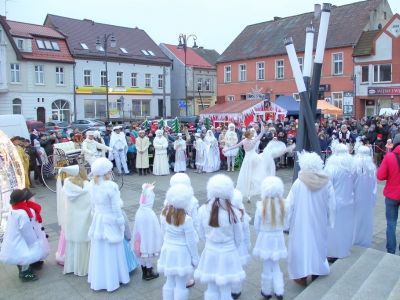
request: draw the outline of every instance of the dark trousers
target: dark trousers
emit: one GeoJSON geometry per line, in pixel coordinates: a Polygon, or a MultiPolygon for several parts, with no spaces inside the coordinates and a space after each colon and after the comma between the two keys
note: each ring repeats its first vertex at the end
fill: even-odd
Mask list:
{"type": "Polygon", "coordinates": [[[127,161],[128,169],[132,172],[136,172],[136,153],[130,152],[128,152],[127,155],[127,161]]]}
{"type": "Polygon", "coordinates": [[[386,234],[387,242],[386,244],[387,252],[395,255],[397,243],[396,238],[396,227],[398,218],[398,214],[400,203],[400,201],[390,200],[392,199],[386,198],[385,199],[386,215],[387,227],[386,234]]]}

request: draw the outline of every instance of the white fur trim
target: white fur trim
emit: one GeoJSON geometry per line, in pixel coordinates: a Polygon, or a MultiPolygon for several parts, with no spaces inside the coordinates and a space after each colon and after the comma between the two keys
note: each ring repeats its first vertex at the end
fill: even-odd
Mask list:
{"type": "Polygon", "coordinates": [[[235,125],[233,123],[229,123],[228,128],[235,128],[235,125]]]}
{"type": "Polygon", "coordinates": [[[357,156],[370,157],[372,156],[371,149],[367,146],[361,145],[363,146],[359,146],[357,150],[357,156]]]}
{"type": "Polygon", "coordinates": [[[59,173],[63,172],[69,175],[73,176],[77,176],[79,173],[79,165],[71,165],[73,166],[64,167],[60,169],[59,168],[59,173]]]}
{"type": "Polygon", "coordinates": [[[191,187],[191,181],[188,175],[184,173],[177,173],[173,175],[170,180],[170,185],[171,187],[177,184],[183,184],[188,186],[191,187]]]}
{"type": "Polygon", "coordinates": [[[297,153],[299,160],[298,158],[299,165],[301,170],[305,171],[309,171],[318,172],[322,171],[324,166],[321,158],[318,154],[314,152],[309,152],[303,151],[297,153]]]}
{"type": "Polygon", "coordinates": [[[267,176],[263,181],[261,185],[261,196],[263,199],[269,197],[274,198],[272,197],[277,197],[281,198],[283,196],[284,190],[284,185],[282,181],[279,177],[273,176],[267,176]]]}
{"type": "Polygon", "coordinates": [[[91,167],[91,175],[96,176],[102,176],[106,174],[113,169],[113,165],[107,158],[103,157],[100,158],[97,158],[93,163],[91,167]]]}
{"type": "Polygon", "coordinates": [[[239,209],[244,209],[243,200],[243,196],[241,192],[237,189],[234,189],[233,196],[231,202],[233,206],[239,209]]]}
{"type": "Polygon", "coordinates": [[[167,201],[169,205],[171,205],[176,208],[181,209],[185,209],[185,210],[190,206],[193,195],[193,189],[190,187],[186,185],[182,184],[177,184],[170,187],[166,194],[166,201],[167,201]]]}
{"type": "Polygon", "coordinates": [[[207,187],[207,196],[209,200],[217,198],[225,200],[231,200],[233,195],[234,187],[234,186],[233,182],[231,178],[225,175],[219,174],[213,176],[208,180],[207,187]]]}
{"type": "Polygon", "coordinates": [[[343,154],[347,154],[345,153],[349,154],[349,148],[347,147],[348,146],[342,143],[340,143],[336,145],[333,150],[333,153],[338,155],[343,154]]]}

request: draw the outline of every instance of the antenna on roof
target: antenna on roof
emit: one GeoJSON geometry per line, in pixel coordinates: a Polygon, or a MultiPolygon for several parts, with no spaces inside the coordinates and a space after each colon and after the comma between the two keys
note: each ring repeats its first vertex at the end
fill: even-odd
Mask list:
{"type": "Polygon", "coordinates": [[[4,14],[7,18],[7,12],[8,14],[7,7],[7,2],[11,1],[9,0],[4,0],[4,14]]]}

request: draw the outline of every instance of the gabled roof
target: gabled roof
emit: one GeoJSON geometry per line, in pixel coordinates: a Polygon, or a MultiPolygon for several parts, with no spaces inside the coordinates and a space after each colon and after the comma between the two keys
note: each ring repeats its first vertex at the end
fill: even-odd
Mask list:
{"type": "MultiPolygon", "coordinates": [[[[227,48],[218,60],[218,63],[239,60],[280,55],[286,55],[283,39],[290,36],[292,37],[297,51],[304,51],[305,45],[305,30],[311,21],[316,29],[314,47],[316,46],[317,34],[320,19],[314,17],[314,12],[308,13],[287,17],[247,26],[227,48]]],[[[369,21],[371,11],[375,9],[381,4],[383,0],[368,0],[340,6],[332,6],[326,45],[327,49],[331,48],[346,47],[352,46],[356,44],[363,30],[369,21]]]]}
{"type": "Polygon", "coordinates": [[[201,47],[197,48],[193,48],[191,49],[207,61],[210,65],[215,66],[217,61],[220,56],[220,55],[216,50],[212,49],[205,49],[201,47]]]}
{"type": "Polygon", "coordinates": [[[55,30],[49,27],[47,27],[42,25],[32,24],[20,22],[15,21],[7,20],[7,22],[10,27],[10,31],[11,35],[18,37],[31,38],[34,36],[46,37],[50,38],[61,39],[65,39],[65,37],[55,30]]]}
{"type": "MultiPolygon", "coordinates": [[[[191,67],[204,68],[213,68],[213,65],[212,65],[206,60],[195,52],[192,48],[188,47],[186,49],[186,65],[191,67]]],[[[162,43],[162,45],[166,48],[177,58],[183,63],[185,62],[185,54],[183,49],[178,49],[176,45],[174,45],[162,43]]]]}
{"type": "Polygon", "coordinates": [[[363,32],[353,51],[353,56],[367,56],[372,54],[373,53],[374,45],[374,40],[381,31],[382,30],[374,30],[370,31],[367,31],[363,32]]]}
{"type": "Polygon", "coordinates": [[[115,48],[108,47],[108,60],[117,61],[124,61],[134,63],[141,63],[165,65],[170,65],[171,63],[167,56],[161,50],[158,46],[147,34],[144,30],[137,28],[131,28],[99,23],[87,19],[81,20],[71,18],[48,14],[45,21],[45,25],[50,26],[66,36],[69,48],[73,56],[77,58],[90,59],[104,59],[104,52],[96,50],[96,42],[98,37],[103,38],[105,34],[113,34],[117,44],[115,48]],[[88,50],[82,47],[81,43],[87,44],[88,50]],[[123,48],[127,51],[125,53],[119,48],[123,48]],[[141,52],[145,49],[145,53],[141,52]]]}

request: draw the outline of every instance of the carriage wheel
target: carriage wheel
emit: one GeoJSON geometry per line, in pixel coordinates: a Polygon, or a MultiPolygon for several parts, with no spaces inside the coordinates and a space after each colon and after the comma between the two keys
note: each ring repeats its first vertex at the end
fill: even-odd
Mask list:
{"type": "Polygon", "coordinates": [[[58,174],[58,169],[69,165],[69,163],[68,159],[64,158],[62,158],[58,155],[52,155],[48,157],[48,161],[47,163],[42,165],[41,168],[41,174],[43,181],[43,182],[48,189],[53,192],[56,192],[56,186],[58,174]]]}

